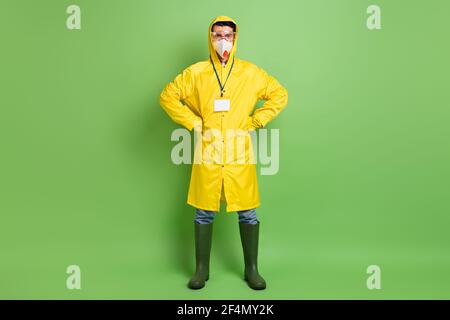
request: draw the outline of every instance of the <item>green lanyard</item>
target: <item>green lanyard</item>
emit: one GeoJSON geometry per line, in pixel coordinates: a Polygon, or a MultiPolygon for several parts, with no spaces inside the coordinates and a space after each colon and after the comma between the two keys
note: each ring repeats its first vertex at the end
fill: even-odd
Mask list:
{"type": "Polygon", "coordinates": [[[233,56],[233,61],[229,71],[225,82],[223,86],[222,85],[216,69],[210,55],[210,60],[213,66],[215,74],[219,84],[221,91],[221,97],[223,97],[223,93],[225,92],[225,86],[227,82],[228,78],[229,77],[234,65],[234,58],[233,56]]]}

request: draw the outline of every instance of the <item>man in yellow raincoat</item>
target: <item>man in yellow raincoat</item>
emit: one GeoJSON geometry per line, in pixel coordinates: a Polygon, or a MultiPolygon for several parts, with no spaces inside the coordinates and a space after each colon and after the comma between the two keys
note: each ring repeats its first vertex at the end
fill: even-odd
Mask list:
{"type": "Polygon", "coordinates": [[[218,16],[210,24],[208,30],[208,44],[210,56],[207,60],[196,63],[187,68],[165,87],[160,96],[160,104],[173,121],[200,135],[201,139],[196,143],[187,203],[196,208],[195,227],[196,270],[188,285],[192,289],[201,289],[209,277],[209,263],[212,233],[212,224],[214,216],[220,209],[220,201],[226,201],[226,212],[237,212],[245,265],[244,278],[252,289],[266,289],[266,283],[263,277],[259,274],[257,265],[259,230],[259,221],[256,216],[255,208],[259,207],[260,201],[250,131],[264,127],[286,106],[288,99],[287,91],[276,79],[254,64],[235,57],[239,29],[235,20],[226,16],[218,16]],[[254,110],[257,100],[266,100],[263,106],[254,110]]]}

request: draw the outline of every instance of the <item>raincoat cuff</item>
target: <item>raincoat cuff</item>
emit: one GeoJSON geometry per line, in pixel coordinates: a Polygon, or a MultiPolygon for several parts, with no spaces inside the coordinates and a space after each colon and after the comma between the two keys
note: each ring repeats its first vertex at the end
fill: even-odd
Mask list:
{"type": "Polygon", "coordinates": [[[201,118],[197,118],[196,120],[195,118],[187,129],[190,131],[194,130],[202,132],[203,123],[201,118]]]}
{"type": "Polygon", "coordinates": [[[249,131],[252,131],[256,129],[256,128],[253,124],[253,117],[251,116],[249,116],[247,122],[247,127],[249,131]]]}

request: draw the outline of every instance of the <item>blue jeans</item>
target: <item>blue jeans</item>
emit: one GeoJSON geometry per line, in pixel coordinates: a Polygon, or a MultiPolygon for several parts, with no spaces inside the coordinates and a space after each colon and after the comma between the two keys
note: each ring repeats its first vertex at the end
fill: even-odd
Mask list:
{"type": "MultiPolygon", "coordinates": [[[[200,209],[196,208],[195,222],[199,224],[208,224],[213,222],[215,215],[217,212],[216,211],[212,211],[200,209]]],[[[237,211],[238,215],[239,223],[256,224],[260,222],[257,218],[256,211],[255,209],[251,209],[249,210],[237,211]]]]}

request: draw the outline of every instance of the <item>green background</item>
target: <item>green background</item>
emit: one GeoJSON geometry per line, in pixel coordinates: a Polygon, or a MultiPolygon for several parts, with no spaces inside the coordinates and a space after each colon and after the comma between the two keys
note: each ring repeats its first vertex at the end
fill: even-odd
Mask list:
{"type": "Polygon", "coordinates": [[[448,1],[293,0],[289,1],[111,1],[107,0],[45,1],[1,0],[0,5],[1,62],[0,167],[0,298],[67,299],[339,299],[450,298],[450,178],[449,123],[450,117],[448,1]],[[257,211],[261,221],[260,270],[268,284],[267,291],[253,292],[242,279],[243,265],[236,214],[221,212],[215,221],[211,262],[211,276],[204,290],[191,291],[185,286],[194,269],[193,208],[186,204],[190,165],[172,165],[170,133],[177,127],[159,106],[159,94],[165,85],[188,65],[208,58],[207,27],[216,15],[229,15],[241,26],[236,56],[259,65],[279,80],[289,91],[289,105],[268,127],[280,129],[280,170],[275,176],[259,176],[262,205],[257,211]],[[382,9],[382,30],[371,31],[366,28],[367,6],[377,3],[382,9]],[[66,290],[66,267],[73,264],[81,267],[81,290],[66,290]],[[81,6],[81,30],[66,29],[67,8],[71,3],[81,6]],[[366,286],[366,267],[377,264],[381,269],[381,290],[370,290],[366,286]]]}

